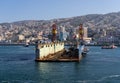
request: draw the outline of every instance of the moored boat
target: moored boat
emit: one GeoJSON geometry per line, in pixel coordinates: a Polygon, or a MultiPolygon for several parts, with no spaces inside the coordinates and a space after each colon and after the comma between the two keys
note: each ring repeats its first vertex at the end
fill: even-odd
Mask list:
{"type": "Polygon", "coordinates": [[[28,47],[29,47],[29,44],[28,43],[23,46],[28,47]]]}
{"type": "Polygon", "coordinates": [[[85,57],[89,51],[89,49],[85,46],[83,44],[81,51],[82,51],[81,54],[84,58],[85,57]]]}
{"type": "Polygon", "coordinates": [[[105,49],[113,49],[118,47],[113,44],[108,46],[103,46],[100,48],[105,49]]]}

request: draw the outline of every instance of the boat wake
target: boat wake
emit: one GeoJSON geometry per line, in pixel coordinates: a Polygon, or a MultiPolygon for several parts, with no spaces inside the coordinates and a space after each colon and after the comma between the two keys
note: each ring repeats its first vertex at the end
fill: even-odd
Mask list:
{"type": "Polygon", "coordinates": [[[95,80],[88,80],[78,81],[75,83],[102,83],[106,82],[104,83],[109,82],[111,83],[112,80],[112,82],[113,83],[113,82],[116,83],[116,82],[117,80],[117,82],[118,83],[118,81],[120,82],[120,80],[119,81],[118,79],[120,79],[120,76],[120,75],[109,75],[111,76],[102,77],[101,79],[95,80]],[[116,79],[117,79],[116,81],[115,79],[116,79]]]}

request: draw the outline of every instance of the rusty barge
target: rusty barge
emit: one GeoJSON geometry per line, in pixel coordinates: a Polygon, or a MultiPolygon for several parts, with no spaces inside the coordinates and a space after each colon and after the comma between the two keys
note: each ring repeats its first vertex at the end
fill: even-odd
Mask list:
{"type": "Polygon", "coordinates": [[[53,38],[52,36],[52,42],[48,43],[42,43],[38,42],[40,41],[36,42],[36,57],[35,61],[44,62],[70,62],[79,61],[83,58],[81,57],[85,57],[86,53],[84,51],[84,54],[81,48],[83,48],[84,45],[80,45],[79,41],[82,40],[83,38],[82,39],[83,35],[83,29],[81,24],[79,29],[80,33],[79,31],[79,40],[78,39],[76,41],[76,37],[75,40],[74,46],[71,46],[67,49],[65,49],[64,44],[64,42],[60,41],[62,42],[57,42],[55,41],[57,32],[56,27],[56,26],[57,25],[53,24],[52,34],[53,38]]]}
{"type": "Polygon", "coordinates": [[[74,47],[70,47],[67,51],[64,47],[64,43],[62,42],[56,42],[54,43],[40,44],[41,43],[36,44],[36,61],[44,62],[49,61],[49,62],[56,61],[70,62],[71,61],[80,61],[83,56],[81,54],[79,49],[74,47]]]}

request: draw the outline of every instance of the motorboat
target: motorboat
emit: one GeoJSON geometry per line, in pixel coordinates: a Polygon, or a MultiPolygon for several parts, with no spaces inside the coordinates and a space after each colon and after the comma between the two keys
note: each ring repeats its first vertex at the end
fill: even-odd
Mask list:
{"type": "Polygon", "coordinates": [[[118,47],[113,44],[108,46],[103,46],[100,48],[105,49],[113,49],[118,47]]]}

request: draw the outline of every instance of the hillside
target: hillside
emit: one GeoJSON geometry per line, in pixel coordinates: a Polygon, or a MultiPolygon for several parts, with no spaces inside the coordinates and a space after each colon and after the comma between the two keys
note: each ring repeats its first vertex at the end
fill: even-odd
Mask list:
{"type": "Polygon", "coordinates": [[[21,21],[10,23],[1,23],[0,25],[5,26],[9,28],[10,26],[10,24],[15,25],[19,27],[20,26],[21,26],[32,28],[30,27],[38,28],[36,27],[42,28],[46,28],[50,26],[52,22],[53,23],[54,22],[58,24],[59,25],[65,25],[67,27],[75,27],[79,25],[81,23],[85,24],[84,25],[84,26],[88,26],[90,28],[102,28],[113,27],[120,28],[120,12],[118,12],[116,13],[100,14],[92,14],[81,16],[79,16],[68,18],[55,19],[49,20],[31,20],[21,21]]]}
{"type": "Polygon", "coordinates": [[[108,29],[112,29],[112,31],[117,29],[118,31],[120,28],[120,12],[118,12],[116,13],[100,14],[91,14],[82,16],[78,16],[69,18],[63,18],[48,20],[28,20],[20,21],[9,23],[0,23],[0,40],[6,40],[17,41],[17,40],[16,36],[20,35],[24,35],[26,39],[27,38],[33,38],[31,37],[36,38],[41,34],[45,34],[45,35],[49,34],[51,28],[51,24],[56,22],[57,26],[65,26],[66,29],[69,33],[69,28],[74,28],[78,27],[81,22],[83,25],[88,27],[88,36],[94,38],[95,38],[95,39],[100,37],[100,35],[99,31],[103,29],[110,30],[108,29]]]}

